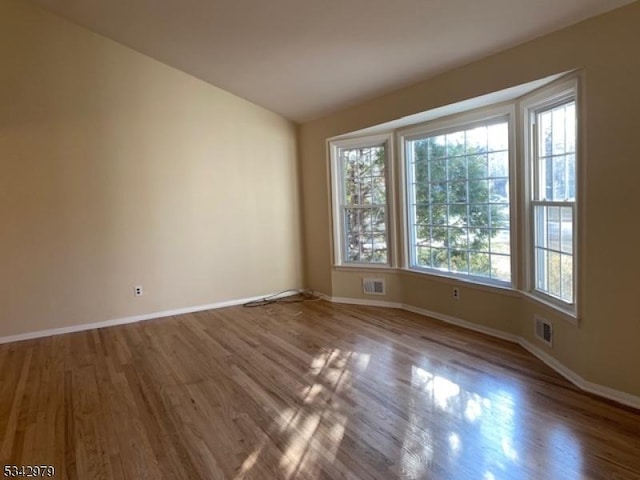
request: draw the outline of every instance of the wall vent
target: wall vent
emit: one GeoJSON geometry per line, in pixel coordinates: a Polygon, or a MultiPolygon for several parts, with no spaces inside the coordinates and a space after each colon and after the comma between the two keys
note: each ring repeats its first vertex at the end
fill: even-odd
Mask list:
{"type": "Polygon", "coordinates": [[[385,283],[384,279],[362,278],[363,288],[363,293],[366,295],[385,295],[385,283]]]}
{"type": "Polygon", "coordinates": [[[541,317],[536,315],[534,316],[535,324],[535,335],[536,337],[550,346],[552,346],[553,338],[553,331],[552,324],[547,320],[541,317]]]}

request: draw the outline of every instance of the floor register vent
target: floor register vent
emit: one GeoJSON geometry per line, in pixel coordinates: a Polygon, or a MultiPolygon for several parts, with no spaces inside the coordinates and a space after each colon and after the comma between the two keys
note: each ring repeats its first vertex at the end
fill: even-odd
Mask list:
{"type": "Polygon", "coordinates": [[[385,283],[383,279],[364,278],[362,279],[363,287],[363,293],[367,295],[385,295],[385,283]]]}
{"type": "Polygon", "coordinates": [[[553,331],[552,324],[544,318],[535,315],[535,333],[536,337],[544,342],[550,346],[552,346],[553,335],[553,331]]]}

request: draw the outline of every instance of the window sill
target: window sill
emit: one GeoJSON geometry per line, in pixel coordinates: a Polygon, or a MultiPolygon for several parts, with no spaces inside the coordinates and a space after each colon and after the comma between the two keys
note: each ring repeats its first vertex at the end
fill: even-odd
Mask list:
{"type": "Polygon", "coordinates": [[[532,303],[543,306],[551,310],[555,313],[558,314],[565,320],[572,325],[578,327],[580,322],[579,315],[574,310],[567,308],[563,308],[562,306],[558,305],[530,292],[520,291],[522,298],[532,303]]]}
{"type": "Polygon", "coordinates": [[[359,271],[374,271],[387,272],[394,271],[397,269],[389,265],[381,264],[343,264],[339,265],[333,265],[333,270],[336,271],[350,272],[359,271]]]}

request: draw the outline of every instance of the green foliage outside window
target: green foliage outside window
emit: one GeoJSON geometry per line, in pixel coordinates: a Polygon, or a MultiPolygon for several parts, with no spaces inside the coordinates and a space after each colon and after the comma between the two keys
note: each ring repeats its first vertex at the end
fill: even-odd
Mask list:
{"type": "Polygon", "coordinates": [[[408,146],[411,151],[411,166],[413,175],[412,194],[414,245],[415,263],[420,266],[508,281],[510,277],[509,268],[509,256],[508,125],[504,123],[493,126],[483,126],[474,129],[409,141],[408,146]]]}

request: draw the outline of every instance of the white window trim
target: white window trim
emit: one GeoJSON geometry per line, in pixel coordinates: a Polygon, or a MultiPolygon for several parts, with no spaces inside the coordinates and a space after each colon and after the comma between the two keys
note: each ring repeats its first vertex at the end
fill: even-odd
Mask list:
{"type": "Polygon", "coordinates": [[[511,282],[506,282],[478,276],[460,274],[411,265],[411,227],[408,220],[409,206],[410,201],[407,186],[407,166],[406,141],[425,136],[429,136],[447,131],[464,128],[502,118],[506,119],[509,125],[509,174],[510,180],[516,178],[516,128],[515,124],[516,112],[514,101],[457,114],[441,119],[402,129],[396,132],[399,155],[398,165],[400,184],[400,196],[399,215],[401,219],[401,242],[403,246],[401,268],[408,271],[479,284],[504,288],[514,288],[518,277],[519,267],[515,253],[518,244],[517,213],[518,198],[517,191],[517,182],[510,181],[509,188],[510,216],[510,242],[511,282]]]}
{"type": "Polygon", "coordinates": [[[525,274],[522,292],[527,297],[559,311],[569,318],[570,323],[577,324],[580,313],[582,286],[580,271],[582,249],[580,248],[581,228],[583,217],[582,201],[584,184],[583,134],[584,130],[581,95],[580,74],[575,74],[568,78],[562,79],[540,89],[522,98],[518,104],[521,115],[523,138],[520,147],[520,155],[524,160],[523,182],[524,188],[522,198],[524,202],[522,227],[523,233],[523,250],[525,274]],[[533,134],[531,130],[531,117],[538,111],[573,98],[576,105],[577,118],[576,133],[576,193],[573,223],[573,264],[574,304],[569,303],[546,294],[535,289],[534,246],[533,236],[535,232],[532,209],[533,199],[532,190],[535,177],[534,172],[535,165],[532,150],[533,134]]]}
{"type": "Polygon", "coordinates": [[[393,135],[388,133],[369,136],[334,140],[329,139],[327,143],[330,161],[330,178],[332,229],[333,240],[332,245],[333,251],[334,267],[350,269],[385,269],[392,268],[395,264],[397,256],[394,225],[396,221],[393,209],[394,199],[394,187],[395,179],[393,173],[393,160],[394,152],[393,135]],[[385,145],[386,217],[387,255],[387,263],[345,262],[344,225],[342,219],[341,201],[343,193],[342,176],[340,165],[339,150],[347,148],[361,148],[372,147],[385,145]]]}

